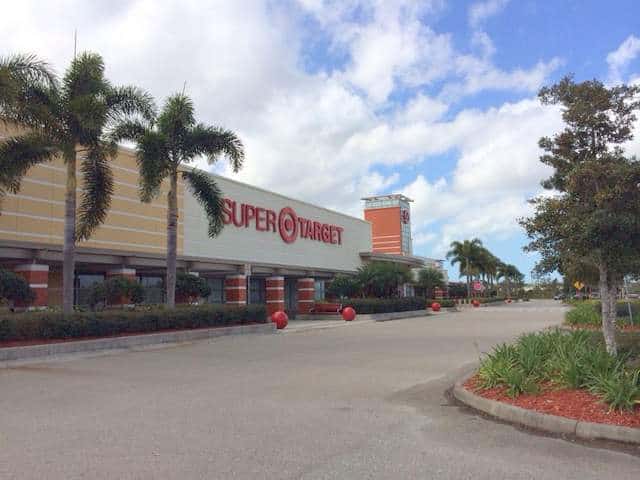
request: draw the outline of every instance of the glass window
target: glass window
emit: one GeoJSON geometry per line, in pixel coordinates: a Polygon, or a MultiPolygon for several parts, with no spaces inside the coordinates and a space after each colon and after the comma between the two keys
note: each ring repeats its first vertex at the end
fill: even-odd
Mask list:
{"type": "Polygon", "coordinates": [[[206,298],[208,303],[224,303],[224,279],[220,278],[207,278],[206,280],[211,289],[211,294],[206,298]]]}
{"type": "Polygon", "coordinates": [[[266,286],[265,279],[261,278],[250,278],[249,283],[249,294],[248,303],[253,304],[261,304],[266,303],[266,286]]]}
{"type": "Polygon", "coordinates": [[[325,299],[325,281],[323,280],[315,280],[315,284],[314,285],[315,291],[314,298],[316,301],[320,301],[325,299]]]}
{"type": "Polygon", "coordinates": [[[138,281],[144,289],[145,294],[144,303],[147,304],[163,304],[165,300],[164,294],[165,296],[164,280],[162,276],[144,276],[138,275],[138,281]]]}
{"type": "Polygon", "coordinates": [[[84,274],[80,273],[75,275],[74,304],[82,306],[87,305],[89,301],[89,293],[92,285],[103,282],[105,278],[105,274],[84,274]]]}

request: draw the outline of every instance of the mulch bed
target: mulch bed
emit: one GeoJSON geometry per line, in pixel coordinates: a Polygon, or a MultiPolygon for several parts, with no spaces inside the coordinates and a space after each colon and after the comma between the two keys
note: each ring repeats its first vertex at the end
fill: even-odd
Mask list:
{"type": "MultiPolygon", "coordinates": [[[[602,330],[600,326],[585,325],[566,325],[573,330],[579,330],[598,331],[602,330]]],[[[618,326],[618,330],[625,332],[640,332],[640,325],[630,325],[626,325],[618,326]]]]}
{"type": "Polygon", "coordinates": [[[549,384],[542,385],[539,393],[534,395],[523,394],[513,399],[507,395],[505,387],[498,387],[490,389],[481,389],[478,385],[478,379],[474,376],[463,385],[466,389],[485,398],[506,403],[527,409],[547,414],[560,416],[587,422],[600,423],[629,427],[640,428],[640,406],[636,406],[633,412],[623,412],[612,410],[596,396],[586,391],[561,388],[555,388],[549,384]]]}
{"type": "Polygon", "coordinates": [[[31,346],[83,341],[134,336],[145,335],[149,335],[153,334],[192,330],[204,330],[230,327],[244,325],[253,325],[261,323],[259,322],[250,322],[246,323],[239,323],[235,324],[193,328],[171,329],[165,329],[153,331],[135,332],[122,333],[114,335],[102,336],[92,336],[52,339],[37,339],[13,341],[0,341],[0,349],[5,348],[25,346],[31,346]]]}

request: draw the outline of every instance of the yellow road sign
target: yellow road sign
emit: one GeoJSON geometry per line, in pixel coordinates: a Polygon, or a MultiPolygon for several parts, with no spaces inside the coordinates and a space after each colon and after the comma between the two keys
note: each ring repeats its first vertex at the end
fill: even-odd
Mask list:
{"type": "Polygon", "coordinates": [[[575,281],[573,285],[577,290],[581,290],[583,289],[585,285],[581,282],[579,281],[575,281]]]}

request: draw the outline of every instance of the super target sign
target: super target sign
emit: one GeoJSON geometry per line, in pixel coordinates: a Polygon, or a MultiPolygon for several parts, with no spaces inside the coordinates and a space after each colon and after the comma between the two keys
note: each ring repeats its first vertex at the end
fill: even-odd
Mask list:
{"type": "Polygon", "coordinates": [[[311,240],[319,241],[324,243],[341,245],[344,228],[334,225],[320,222],[298,216],[291,207],[284,207],[279,212],[269,209],[243,203],[239,203],[230,199],[225,199],[223,206],[223,220],[226,225],[232,224],[237,227],[244,228],[255,228],[256,231],[278,233],[283,241],[289,244],[295,242],[298,237],[311,240]]]}

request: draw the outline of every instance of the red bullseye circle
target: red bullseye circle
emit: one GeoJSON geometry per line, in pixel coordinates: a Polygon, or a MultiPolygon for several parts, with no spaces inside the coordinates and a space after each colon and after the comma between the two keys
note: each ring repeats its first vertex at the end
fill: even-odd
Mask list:
{"type": "Polygon", "coordinates": [[[279,212],[278,223],[280,236],[285,243],[293,243],[297,239],[298,231],[298,220],[295,211],[289,207],[285,207],[279,212]]]}

